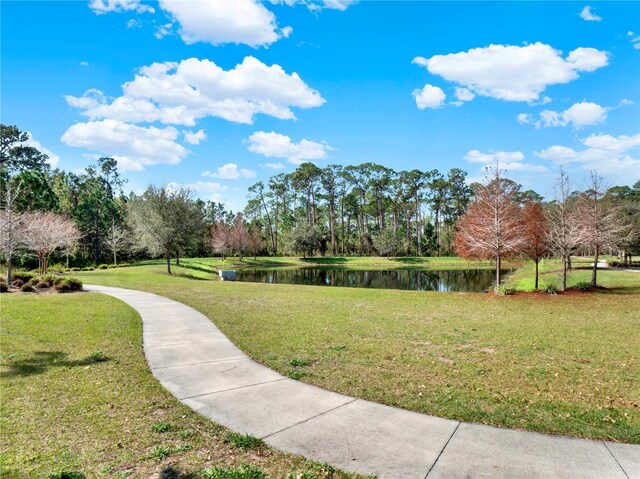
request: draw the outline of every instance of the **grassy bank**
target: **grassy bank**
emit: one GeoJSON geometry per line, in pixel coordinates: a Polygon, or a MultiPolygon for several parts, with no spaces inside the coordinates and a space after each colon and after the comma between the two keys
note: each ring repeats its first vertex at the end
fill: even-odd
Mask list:
{"type": "Polygon", "coordinates": [[[493,295],[396,291],[205,281],[210,260],[185,260],[173,277],[165,275],[161,264],[83,273],[83,281],[152,291],[191,305],[208,316],[239,346],[257,360],[281,372],[328,389],[382,403],[449,418],[545,432],[640,443],[640,377],[637,303],[640,297],[640,274],[617,272],[606,273],[612,285],[621,285],[606,293],[559,295],[522,295],[499,297],[493,295]]]}
{"type": "Polygon", "coordinates": [[[4,294],[0,297],[2,312],[2,332],[0,382],[1,392],[0,478],[47,477],[66,471],[80,471],[88,477],[206,477],[202,470],[208,467],[236,467],[250,465],[278,478],[308,470],[315,471],[318,477],[353,477],[308,463],[302,459],[276,451],[258,443],[244,450],[242,440],[179,403],[152,377],[142,353],[140,317],[131,308],[112,298],[94,293],[77,293],[65,295],[32,295],[4,294]]]}

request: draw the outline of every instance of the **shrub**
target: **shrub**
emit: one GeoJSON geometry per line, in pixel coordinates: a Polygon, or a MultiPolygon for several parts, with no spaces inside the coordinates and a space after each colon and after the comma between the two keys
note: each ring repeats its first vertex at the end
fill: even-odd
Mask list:
{"type": "Polygon", "coordinates": [[[96,268],[98,269],[102,269],[100,270],[107,269],[108,269],[108,265],[106,264],[101,264],[96,268]]]}
{"type": "Polygon", "coordinates": [[[35,292],[35,288],[29,283],[25,283],[20,287],[20,291],[26,293],[28,293],[35,292]]]}
{"type": "Polygon", "coordinates": [[[255,466],[249,465],[243,465],[235,467],[223,467],[213,466],[202,470],[202,476],[206,479],[266,479],[266,474],[255,466]]]}
{"type": "Polygon", "coordinates": [[[13,287],[18,288],[22,287],[24,283],[25,282],[21,279],[14,279],[12,283],[11,283],[13,287]]]}
{"type": "Polygon", "coordinates": [[[496,294],[503,296],[512,295],[515,293],[515,289],[511,288],[508,287],[504,285],[500,285],[495,289],[496,294]]]}
{"type": "Polygon", "coordinates": [[[72,291],[70,285],[66,282],[68,281],[62,281],[55,285],[55,290],[59,293],[67,293],[72,291]]]}
{"type": "Polygon", "coordinates": [[[63,265],[57,264],[56,265],[50,266],[48,269],[49,272],[55,274],[63,274],[65,270],[65,268],[63,265]]]}
{"type": "Polygon", "coordinates": [[[547,294],[556,294],[560,291],[559,290],[558,286],[553,283],[549,283],[549,284],[544,285],[541,290],[543,292],[547,294]]]}
{"type": "Polygon", "coordinates": [[[84,267],[80,270],[83,271],[92,271],[96,268],[90,267],[84,267]]]}
{"type": "Polygon", "coordinates": [[[83,285],[81,281],[76,278],[70,277],[66,278],[62,280],[67,283],[70,287],[72,292],[73,291],[78,291],[82,290],[83,285]]]}
{"type": "Polygon", "coordinates": [[[5,282],[0,282],[0,293],[6,293],[8,290],[8,288],[5,282]]]}
{"type": "Polygon", "coordinates": [[[581,291],[589,291],[593,288],[592,287],[591,283],[586,281],[582,281],[577,283],[571,288],[581,291]]]}
{"type": "Polygon", "coordinates": [[[26,272],[22,271],[23,272],[17,271],[19,272],[14,272],[12,275],[13,280],[20,280],[24,282],[27,282],[35,276],[37,275],[35,274],[30,272],[26,272]]]}
{"type": "Polygon", "coordinates": [[[35,276],[29,280],[28,283],[35,286],[36,285],[41,281],[41,278],[37,276],[35,276]]]}
{"type": "Polygon", "coordinates": [[[108,265],[108,269],[111,269],[119,267],[117,266],[119,265],[110,264],[112,265],[108,265]]]}
{"type": "Polygon", "coordinates": [[[77,267],[73,267],[69,269],[69,271],[76,272],[76,271],[80,271],[82,269],[77,267]]]}
{"type": "MultiPolygon", "coordinates": [[[[43,289],[47,289],[51,287],[51,283],[45,280],[38,280],[36,284],[35,285],[36,288],[43,289]]],[[[32,284],[31,282],[27,284],[32,284]]]]}

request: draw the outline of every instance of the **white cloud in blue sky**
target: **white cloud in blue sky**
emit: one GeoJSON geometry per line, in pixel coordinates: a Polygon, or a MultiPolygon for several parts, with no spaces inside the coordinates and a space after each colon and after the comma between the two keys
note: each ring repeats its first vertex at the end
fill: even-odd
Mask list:
{"type": "Polygon", "coordinates": [[[435,109],[442,107],[446,101],[446,96],[442,89],[436,86],[427,84],[421,89],[417,89],[412,92],[412,96],[413,96],[419,109],[424,109],[428,108],[435,109]]]}
{"type": "Polygon", "coordinates": [[[293,142],[290,137],[285,135],[274,132],[266,132],[260,131],[252,134],[246,141],[249,151],[268,157],[287,159],[290,163],[297,164],[309,161],[315,161],[325,159],[332,149],[328,144],[304,139],[297,143],[293,142]]]}
{"type": "Polygon", "coordinates": [[[610,108],[604,107],[595,103],[583,101],[573,105],[564,111],[544,110],[540,113],[540,119],[535,122],[531,114],[519,114],[517,118],[519,123],[524,124],[533,124],[536,128],[545,127],[570,126],[579,129],[589,126],[604,123],[610,108]]]}
{"type": "Polygon", "coordinates": [[[588,21],[595,21],[599,22],[603,18],[595,14],[593,7],[589,6],[585,6],[580,12],[580,16],[583,20],[588,21]]]}
{"type": "Polygon", "coordinates": [[[423,66],[431,73],[465,88],[473,94],[508,101],[532,102],[539,100],[542,93],[551,85],[563,84],[579,78],[579,72],[592,72],[608,64],[608,53],[592,48],[580,47],[572,50],[564,60],[559,51],[546,44],[537,42],[529,45],[521,46],[492,44],[487,47],[471,49],[465,52],[442,55],[435,55],[429,58],[418,56],[413,59],[413,63],[423,66]]]}
{"type": "Polygon", "coordinates": [[[239,168],[237,164],[233,163],[228,163],[218,168],[214,173],[208,170],[202,173],[201,176],[210,177],[228,180],[234,180],[242,178],[252,178],[256,177],[256,172],[248,169],[239,168]]]}

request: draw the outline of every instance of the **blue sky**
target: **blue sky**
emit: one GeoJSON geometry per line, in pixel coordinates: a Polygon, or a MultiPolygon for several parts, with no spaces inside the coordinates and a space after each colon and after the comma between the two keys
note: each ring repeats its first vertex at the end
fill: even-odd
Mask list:
{"type": "Polygon", "coordinates": [[[79,171],[98,156],[116,156],[132,191],[140,191],[150,183],[190,185],[204,199],[224,200],[233,210],[244,206],[247,186],[279,172],[290,172],[302,161],[314,161],[318,166],[375,162],[397,169],[448,170],[455,167],[468,171],[471,180],[480,179],[484,166],[498,160],[511,178],[547,196],[562,164],[577,189],[582,187],[590,169],[597,169],[610,184],[632,184],[640,178],[640,2],[504,2],[400,2],[329,0],[312,2],[228,0],[142,2],[138,0],[93,0],[66,2],[2,2],[2,77],[1,106],[2,122],[27,130],[60,168],[79,171]]]}

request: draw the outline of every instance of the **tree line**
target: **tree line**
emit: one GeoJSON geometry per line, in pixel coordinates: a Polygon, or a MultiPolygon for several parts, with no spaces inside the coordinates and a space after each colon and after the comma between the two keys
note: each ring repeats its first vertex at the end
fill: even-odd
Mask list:
{"type": "MultiPolygon", "coordinates": [[[[126,180],[120,176],[115,159],[104,156],[78,174],[48,167],[46,155],[27,144],[28,135],[14,126],[1,125],[0,156],[1,226],[0,249],[9,270],[14,262],[26,266],[37,259],[40,269],[45,271],[52,255],[69,267],[151,257],[166,258],[169,273],[172,259],[179,263],[180,256],[273,255],[446,255],[481,256],[479,247],[461,244],[462,232],[483,242],[477,223],[483,216],[477,213],[492,183],[467,185],[465,171],[454,168],[443,174],[436,170],[397,171],[374,163],[347,166],[331,165],[324,168],[305,162],[289,174],[279,174],[250,186],[245,212],[229,212],[222,203],[194,199],[191,190],[150,185],[142,194],[125,193],[126,180]]],[[[568,268],[571,255],[581,251],[599,253],[617,248],[629,254],[638,254],[638,243],[627,230],[639,220],[640,182],[633,187],[604,188],[601,181],[582,192],[571,191],[565,183],[558,198],[547,202],[533,190],[523,191],[519,184],[499,176],[500,198],[510,198],[499,217],[512,221],[514,226],[499,227],[521,238],[526,230],[522,218],[529,218],[528,228],[540,236],[540,247],[535,254],[529,252],[530,246],[505,247],[503,238],[498,238],[495,259],[527,254],[540,257],[551,254],[566,259],[568,268]],[[595,231],[575,224],[573,219],[586,216],[584,204],[589,197],[596,212],[595,231]],[[612,211],[625,228],[606,237],[602,229],[604,211],[612,211]],[[543,216],[548,223],[531,225],[534,213],[543,216]],[[563,234],[547,233],[562,227],[563,234]]]]}

